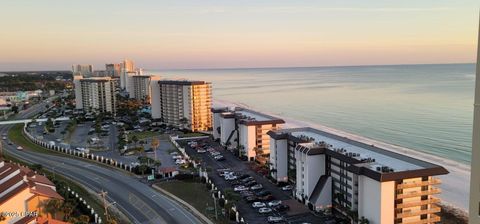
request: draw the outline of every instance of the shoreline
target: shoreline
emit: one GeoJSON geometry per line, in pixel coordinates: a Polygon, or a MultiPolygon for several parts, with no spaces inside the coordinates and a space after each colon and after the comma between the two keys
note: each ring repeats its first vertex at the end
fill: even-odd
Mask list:
{"type": "Polygon", "coordinates": [[[284,128],[309,127],[315,128],[324,131],[347,137],[354,140],[367,143],[372,144],[393,152],[405,155],[432,163],[440,165],[447,169],[450,173],[439,177],[442,181],[440,188],[443,190],[439,197],[442,199],[442,203],[456,208],[465,212],[468,212],[470,173],[470,166],[456,161],[438,156],[417,151],[404,147],[387,143],[350,133],[323,125],[305,121],[302,121],[259,110],[243,103],[230,102],[225,100],[213,99],[213,105],[220,107],[230,107],[234,106],[243,107],[264,113],[273,116],[281,118],[285,121],[284,128]],[[465,184],[458,184],[460,183],[467,183],[465,184]]]}

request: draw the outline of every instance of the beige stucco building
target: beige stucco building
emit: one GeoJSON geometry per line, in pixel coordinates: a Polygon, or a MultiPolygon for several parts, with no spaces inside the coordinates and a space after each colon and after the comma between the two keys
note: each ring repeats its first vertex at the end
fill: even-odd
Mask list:
{"type": "Polygon", "coordinates": [[[110,77],[98,77],[84,78],[81,76],[74,76],[75,93],[75,97],[76,109],[82,109],[86,111],[92,111],[106,113],[110,113],[115,115],[116,111],[116,99],[115,80],[110,77]]]}

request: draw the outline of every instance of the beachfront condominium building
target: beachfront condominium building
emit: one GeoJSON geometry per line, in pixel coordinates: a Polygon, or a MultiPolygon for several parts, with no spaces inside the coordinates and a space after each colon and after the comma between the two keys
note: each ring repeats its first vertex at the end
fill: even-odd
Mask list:
{"type": "Polygon", "coordinates": [[[75,94],[75,101],[77,109],[82,109],[89,112],[92,111],[104,113],[110,113],[115,115],[116,111],[116,101],[115,80],[110,77],[98,77],[84,78],[81,76],[74,76],[75,94]]]}
{"type": "MultiPolygon", "coordinates": [[[[1,214],[3,219],[0,223],[36,223],[37,216],[46,216],[48,215],[43,208],[45,202],[54,199],[62,201],[64,200],[62,196],[57,193],[55,185],[48,179],[44,176],[40,175],[26,167],[11,163],[0,161],[0,211],[14,213],[17,215],[8,215],[5,213],[1,214]],[[26,215],[29,214],[34,214],[36,211],[37,215],[26,215]]],[[[56,220],[52,220],[48,223],[57,223],[56,220]]],[[[58,223],[65,223],[59,221],[58,223]]]]}
{"type": "Polygon", "coordinates": [[[151,96],[152,92],[151,87],[151,82],[160,81],[160,76],[140,75],[129,76],[129,80],[128,82],[130,86],[128,89],[129,89],[129,97],[132,98],[139,100],[144,100],[149,102],[150,104],[151,100],[151,96]]]}
{"type": "Polygon", "coordinates": [[[475,91],[474,108],[473,128],[471,168],[470,191],[469,214],[469,223],[480,223],[480,26],[479,24],[478,45],[477,54],[476,77],[475,91]]]}
{"type": "Polygon", "coordinates": [[[131,72],[135,72],[135,66],[133,61],[131,60],[125,59],[120,65],[120,85],[121,89],[125,89],[127,85],[127,81],[128,73],[131,72]]]}
{"type": "Polygon", "coordinates": [[[332,209],[332,211],[351,219],[367,219],[371,224],[424,223],[435,223],[440,222],[440,218],[437,214],[441,210],[439,206],[440,198],[433,196],[440,193],[438,186],[441,182],[437,175],[443,175],[449,173],[444,167],[393,152],[388,146],[378,147],[368,142],[355,140],[351,137],[347,137],[311,128],[294,128],[268,132],[270,138],[270,169],[276,171],[271,173],[272,178],[282,182],[290,182],[294,187],[293,196],[313,210],[319,210],[332,209]]]}
{"type": "Polygon", "coordinates": [[[76,65],[72,65],[72,70],[73,76],[78,76],[89,77],[93,75],[93,66],[88,64],[74,64],[76,65]]]}
{"type": "Polygon", "coordinates": [[[122,65],[113,63],[111,64],[107,64],[105,65],[106,69],[105,72],[107,76],[115,77],[119,77],[120,75],[121,70],[121,66],[122,65]]]}
{"type": "Polygon", "coordinates": [[[159,81],[151,82],[152,98],[151,102],[152,106],[152,119],[159,119],[168,124],[186,128],[193,131],[206,131],[212,129],[211,103],[212,105],[211,94],[211,83],[203,81],[171,80],[163,80],[159,81]]]}
{"type": "Polygon", "coordinates": [[[226,108],[218,108],[212,109],[213,123],[213,136],[215,140],[219,140],[222,145],[228,148],[237,150],[239,156],[245,156],[251,161],[255,160],[263,164],[267,163],[270,152],[270,138],[266,133],[272,130],[278,130],[285,122],[281,119],[265,114],[243,108],[237,107],[232,109],[226,108]]]}

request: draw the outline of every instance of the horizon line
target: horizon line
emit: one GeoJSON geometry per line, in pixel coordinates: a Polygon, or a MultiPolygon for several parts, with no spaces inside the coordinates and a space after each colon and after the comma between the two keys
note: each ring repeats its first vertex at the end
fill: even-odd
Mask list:
{"type": "MultiPolygon", "coordinates": [[[[224,70],[247,69],[276,69],[299,68],[324,68],[347,67],[363,67],[386,66],[394,66],[417,65],[449,65],[472,64],[476,64],[476,62],[454,62],[452,63],[416,63],[394,64],[369,64],[347,65],[331,65],[309,66],[274,66],[252,67],[222,67],[200,68],[172,68],[168,69],[150,68],[140,68],[145,71],[154,70],[162,71],[181,70],[224,70]]],[[[10,71],[0,71],[0,73],[25,72],[61,72],[72,71],[70,70],[16,70],[10,71]]],[[[97,71],[103,71],[101,70],[94,70],[97,71]]]]}

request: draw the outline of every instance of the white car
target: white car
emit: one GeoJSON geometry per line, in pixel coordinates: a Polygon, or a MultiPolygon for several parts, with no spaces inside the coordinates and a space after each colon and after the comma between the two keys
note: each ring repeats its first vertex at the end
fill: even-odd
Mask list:
{"type": "Polygon", "coordinates": [[[290,185],[289,185],[282,187],[282,190],[285,191],[289,191],[293,189],[294,188],[290,185]]]}
{"type": "Polygon", "coordinates": [[[7,137],[5,136],[2,137],[3,140],[7,140],[7,137]]]}
{"type": "Polygon", "coordinates": [[[281,200],[274,200],[269,202],[268,201],[268,206],[272,207],[277,206],[283,203],[282,202],[281,200]]]}
{"type": "Polygon", "coordinates": [[[255,184],[257,185],[252,185],[254,186],[250,187],[250,190],[258,190],[263,189],[263,188],[262,184],[255,184]]]}
{"type": "Polygon", "coordinates": [[[266,204],[262,202],[253,202],[252,205],[253,208],[259,208],[266,207],[266,204]]]}
{"type": "Polygon", "coordinates": [[[172,159],[176,160],[181,159],[182,159],[182,156],[178,155],[174,155],[173,157],[172,155],[172,159]]]}
{"type": "Polygon", "coordinates": [[[248,190],[248,188],[242,185],[235,187],[234,190],[236,192],[248,190]]]}
{"type": "Polygon", "coordinates": [[[215,152],[211,152],[212,157],[213,156],[217,156],[221,154],[220,152],[214,151],[215,152]]]}
{"type": "Polygon", "coordinates": [[[265,214],[270,213],[273,211],[271,210],[273,209],[264,207],[262,208],[261,208],[257,211],[261,214],[265,214]]]}
{"type": "Polygon", "coordinates": [[[23,147],[21,146],[17,146],[17,150],[23,150],[23,147]]]}
{"type": "Polygon", "coordinates": [[[270,223],[277,223],[282,222],[284,221],[283,217],[274,216],[270,216],[267,218],[267,222],[270,223]]]}
{"type": "Polygon", "coordinates": [[[238,179],[238,177],[234,175],[226,175],[225,174],[224,179],[228,181],[229,180],[234,180],[238,179]]]}
{"type": "Polygon", "coordinates": [[[187,162],[185,160],[181,159],[177,159],[175,162],[175,164],[180,165],[184,164],[187,162]]]}
{"type": "Polygon", "coordinates": [[[196,153],[206,153],[206,150],[202,149],[200,149],[196,151],[198,152],[196,153]]]}

